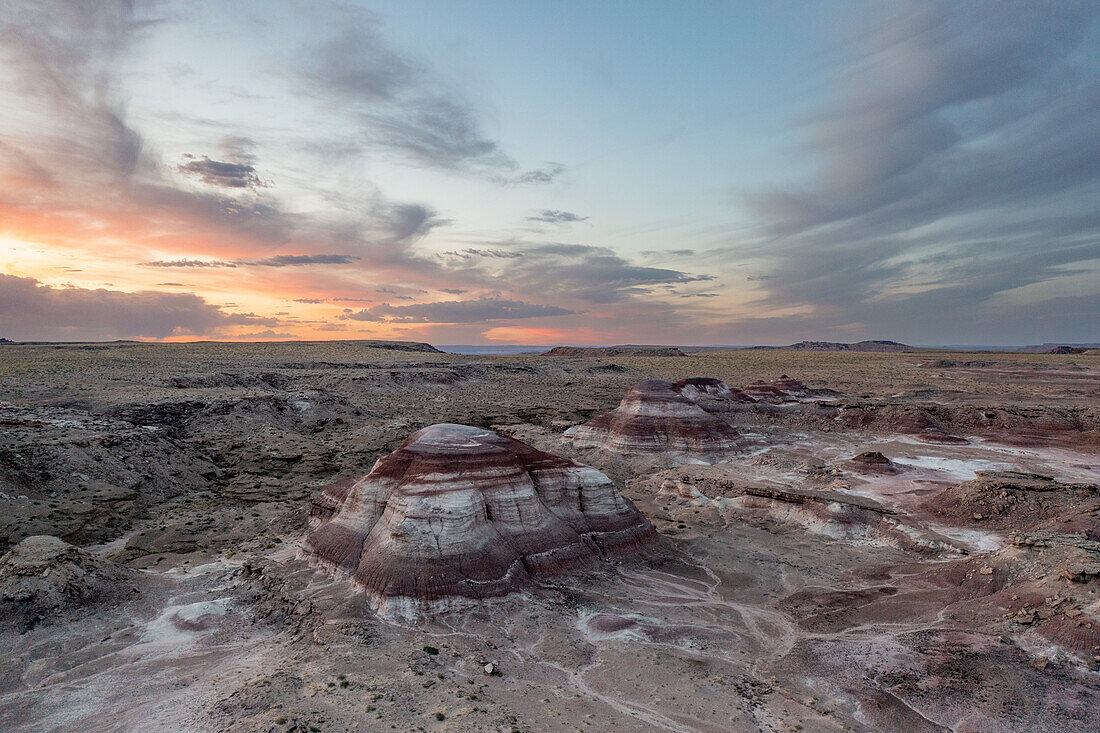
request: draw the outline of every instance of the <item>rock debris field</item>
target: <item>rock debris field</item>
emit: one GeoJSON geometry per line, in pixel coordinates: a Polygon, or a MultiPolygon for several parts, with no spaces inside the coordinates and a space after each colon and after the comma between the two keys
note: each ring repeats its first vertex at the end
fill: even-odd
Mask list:
{"type": "Polygon", "coordinates": [[[557,349],[543,355],[458,356],[410,343],[329,342],[272,344],[0,344],[0,729],[7,731],[1077,731],[1100,730],[1100,355],[786,350],[557,349]]]}

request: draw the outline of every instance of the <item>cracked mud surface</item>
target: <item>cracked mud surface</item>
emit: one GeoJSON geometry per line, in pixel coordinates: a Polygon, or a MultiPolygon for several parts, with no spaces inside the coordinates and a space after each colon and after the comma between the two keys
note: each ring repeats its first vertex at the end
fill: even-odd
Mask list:
{"type": "Polygon", "coordinates": [[[467,357],[336,344],[3,346],[0,358],[0,554],[33,535],[54,535],[82,550],[33,539],[12,566],[0,565],[0,728],[6,730],[399,731],[755,730],[1076,731],[1100,729],[1100,492],[1100,357],[1073,355],[847,354],[727,351],[676,357],[467,357]],[[437,421],[484,426],[607,472],[662,534],[649,557],[549,579],[525,592],[408,624],[380,620],[349,580],[334,580],[299,556],[312,493],[340,478],[361,475],[414,430],[437,421]],[[785,373],[835,398],[747,405],[724,416],[745,441],[713,466],[574,448],[563,431],[617,405],[629,386],[644,379],[720,378],[735,388],[785,373]],[[854,456],[879,452],[897,471],[866,471],[854,456]]]}

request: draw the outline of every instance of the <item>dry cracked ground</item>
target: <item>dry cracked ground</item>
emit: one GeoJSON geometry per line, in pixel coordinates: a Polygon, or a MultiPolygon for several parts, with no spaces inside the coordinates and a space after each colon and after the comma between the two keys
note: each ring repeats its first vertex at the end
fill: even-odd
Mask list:
{"type": "Polygon", "coordinates": [[[657,731],[905,730],[910,731],[1100,731],[1100,357],[1075,355],[709,351],[682,357],[472,357],[346,344],[4,345],[0,355],[0,730],[371,731],[657,731]],[[340,478],[362,474],[411,432],[436,421],[482,425],[604,470],[657,526],[662,540],[646,558],[555,579],[526,592],[406,626],[378,618],[347,580],[334,580],[299,557],[311,493],[340,478]],[[566,429],[615,406],[632,383],[651,378],[717,377],[736,387],[783,374],[833,394],[801,401],[749,404],[725,416],[743,436],[739,447],[715,465],[621,458],[599,451],[575,451],[562,435],[566,429]]]}

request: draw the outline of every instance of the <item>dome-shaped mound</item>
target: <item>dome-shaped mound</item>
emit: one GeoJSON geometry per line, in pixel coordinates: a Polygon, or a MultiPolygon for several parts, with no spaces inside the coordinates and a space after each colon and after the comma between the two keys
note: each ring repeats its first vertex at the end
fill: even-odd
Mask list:
{"type": "Polygon", "coordinates": [[[382,609],[407,615],[453,597],[480,598],[504,595],[537,578],[609,558],[634,556],[656,539],[656,530],[601,472],[481,428],[440,423],[413,433],[398,449],[378,461],[369,475],[355,482],[343,482],[334,490],[343,496],[333,516],[308,535],[304,548],[330,569],[346,572],[372,595],[382,609]]]}
{"type": "Polygon", "coordinates": [[[700,455],[720,453],[736,447],[739,434],[731,425],[709,413],[682,393],[675,384],[661,380],[647,380],[637,384],[629,390],[618,407],[566,432],[576,446],[602,448],[625,455],[673,452],[700,455]]]}

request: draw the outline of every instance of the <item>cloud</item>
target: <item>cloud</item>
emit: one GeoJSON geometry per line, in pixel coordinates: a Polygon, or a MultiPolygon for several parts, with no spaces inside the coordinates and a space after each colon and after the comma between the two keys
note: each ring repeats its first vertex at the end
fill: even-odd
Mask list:
{"type": "Polygon", "coordinates": [[[518,185],[539,185],[552,183],[566,170],[565,166],[558,163],[547,163],[544,167],[527,171],[513,176],[496,176],[493,180],[499,184],[511,186],[518,185]]]}
{"type": "Polygon", "coordinates": [[[236,325],[277,325],[277,320],[248,314],[230,314],[194,294],[153,291],[126,292],[114,290],[48,286],[33,278],[0,274],[0,334],[14,340],[91,340],[133,338],[163,338],[174,335],[206,335],[222,333],[226,327],[236,325]]]}
{"type": "Polygon", "coordinates": [[[291,333],[277,332],[271,329],[251,333],[240,333],[233,336],[234,339],[297,339],[296,335],[291,333]]]}
{"type": "Polygon", "coordinates": [[[692,275],[672,269],[649,267],[634,264],[608,248],[574,244],[529,244],[522,247],[523,257],[510,262],[491,279],[502,289],[510,289],[516,292],[535,292],[582,299],[596,303],[610,303],[649,293],[650,288],[664,284],[686,283],[713,280],[712,275],[692,275]]]}
{"type": "Polygon", "coordinates": [[[322,298],[298,298],[292,300],[295,302],[307,304],[317,304],[325,302],[326,299],[322,298]]]}
{"type": "Polygon", "coordinates": [[[640,254],[647,257],[663,256],[684,257],[690,257],[695,255],[696,251],[692,249],[676,249],[672,250],[643,250],[640,254]]]}
{"type": "Polygon", "coordinates": [[[205,156],[203,158],[191,160],[178,166],[178,170],[188,175],[198,178],[208,185],[229,188],[251,188],[262,185],[253,165],[247,164],[213,160],[205,156]]]}
{"type": "Polygon", "coordinates": [[[360,258],[356,256],[343,254],[317,254],[315,255],[279,255],[256,259],[240,259],[231,261],[187,259],[150,261],[139,264],[146,267],[169,268],[232,268],[246,266],[275,267],[290,267],[312,265],[351,264],[360,258]]]}
{"type": "Polygon", "coordinates": [[[408,323],[469,323],[498,320],[570,315],[575,311],[553,306],[530,304],[518,301],[493,298],[484,298],[476,300],[435,302],[398,306],[383,304],[343,316],[347,319],[362,321],[408,323]]]}
{"type": "Polygon", "coordinates": [[[511,259],[523,257],[525,253],[521,252],[499,249],[467,248],[463,250],[456,250],[441,252],[438,256],[445,259],[453,259],[470,260],[480,258],[503,259],[511,259]]]}
{"type": "Polygon", "coordinates": [[[341,29],[323,42],[308,49],[297,65],[306,84],[307,93],[325,95],[332,105],[349,114],[363,128],[365,144],[390,150],[421,164],[444,169],[467,169],[472,167],[511,168],[516,164],[482,131],[476,112],[457,92],[444,86],[430,71],[417,62],[391,48],[378,33],[377,23],[365,14],[348,11],[338,17],[341,29]]]}
{"type": "MultiPolygon", "coordinates": [[[[765,295],[759,306],[810,309],[824,329],[859,323],[869,330],[932,342],[967,329],[984,342],[1013,338],[990,306],[1004,294],[1033,285],[1041,301],[1056,298],[1075,270],[1097,256],[1095,209],[1100,168],[1100,90],[1095,59],[1078,53],[1083,39],[1093,37],[1100,9],[1095,3],[1015,4],[902,2],[886,5],[848,45],[852,59],[838,74],[832,103],[805,125],[806,150],[820,168],[804,184],[753,194],[748,203],[762,224],[759,243],[747,251],[770,264],[765,295]],[[943,311],[948,302],[967,324],[943,311]]],[[[1063,331],[1084,333],[1067,313],[1063,331]]]]}
{"type": "Polygon", "coordinates": [[[542,222],[556,224],[562,224],[582,222],[586,221],[590,218],[586,216],[582,217],[574,213],[566,211],[543,209],[536,215],[526,217],[528,221],[542,222]]]}
{"type": "Polygon", "coordinates": [[[345,254],[317,254],[315,255],[278,255],[256,260],[241,260],[240,263],[260,266],[275,267],[300,266],[318,264],[349,264],[359,259],[359,257],[345,254]]]}

